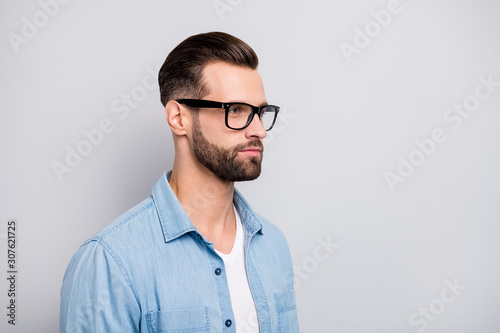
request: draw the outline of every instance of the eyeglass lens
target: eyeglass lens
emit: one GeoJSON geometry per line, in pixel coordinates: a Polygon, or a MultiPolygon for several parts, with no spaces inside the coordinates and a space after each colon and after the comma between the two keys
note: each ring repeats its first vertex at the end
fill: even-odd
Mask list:
{"type": "MultiPolygon", "coordinates": [[[[244,128],[249,120],[249,118],[252,114],[252,109],[249,105],[241,104],[233,104],[229,109],[227,118],[228,124],[231,128],[244,128]]],[[[268,130],[272,127],[275,117],[276,113],[276,109],[272,106],[268,106],[261,110],[261,115],[260,119],[265,129],[268,130]]]]}

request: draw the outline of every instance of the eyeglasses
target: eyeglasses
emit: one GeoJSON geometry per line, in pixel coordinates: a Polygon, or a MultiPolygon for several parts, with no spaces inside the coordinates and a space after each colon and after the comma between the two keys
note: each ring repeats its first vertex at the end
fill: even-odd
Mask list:
{"type": "Polygon", "coordinates": [[[240,130],[246,128],[252,121],[255,114],[257,114],[265,129],[267,131],[271,130],[276,120],[280,107],[273,105],[267,105],[258,107],[245,103],[236,102],[234,103],[227,103],[196,99],[180,99],[175,101],[177,102],[195,108],[221,108],[225,109],[225,123],[228,128],[235,130],[240,130]]]}

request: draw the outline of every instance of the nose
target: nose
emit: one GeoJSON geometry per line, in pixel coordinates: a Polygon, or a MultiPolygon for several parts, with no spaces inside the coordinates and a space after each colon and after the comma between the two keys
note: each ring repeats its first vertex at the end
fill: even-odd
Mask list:
{"type": "Polygon", "coordinates": [[[261,139],[263,139],[267,136],[267,132],[264,127],[263,124],[258,116],[258,114],[254,114],[254,115],[251,122],[245,130],[246,130],[246,136],[249,137],[257,137],[261,139]]]}

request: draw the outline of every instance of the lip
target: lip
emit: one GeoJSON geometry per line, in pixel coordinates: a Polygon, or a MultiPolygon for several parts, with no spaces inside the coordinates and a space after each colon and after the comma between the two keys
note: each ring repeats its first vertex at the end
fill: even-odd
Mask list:
{"type": "Polygon", "coordinates": [[[252,148],[247,148],[239,151],[242,153],[251,156],[259,156],[262,150],[261,148],[257,147],[250,147],[252,148]]]}
{"type": "Polygon", "coordinates": [[[247,148],[239,151],[259,151],[259,153],[262,149],[263,148],[255,147],[249,147],[251,148],[247,148]]]}

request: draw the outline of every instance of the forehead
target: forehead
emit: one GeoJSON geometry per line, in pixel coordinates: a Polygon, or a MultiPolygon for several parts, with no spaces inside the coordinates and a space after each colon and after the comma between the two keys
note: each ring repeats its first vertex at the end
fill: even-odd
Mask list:
{"type": "Polygon", "coordinates": [[[209,93],[203,98],[224,102],[232,102],[236,101],[260,104],[265,102],[265,94],[262,80],[257,70],[233,65],[221,62],[207,64],[203,70],[203,81],[209,93]]]}

